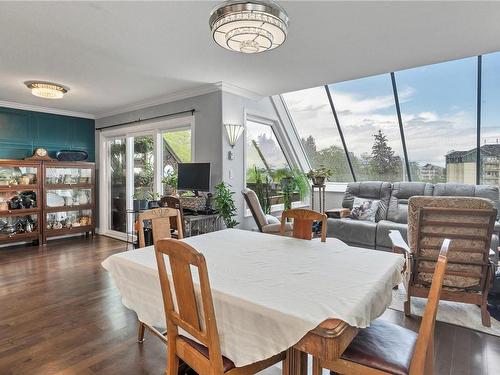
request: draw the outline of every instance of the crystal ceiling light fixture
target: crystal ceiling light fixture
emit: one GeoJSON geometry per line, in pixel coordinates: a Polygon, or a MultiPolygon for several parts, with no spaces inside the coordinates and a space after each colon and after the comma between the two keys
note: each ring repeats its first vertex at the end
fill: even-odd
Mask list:
{"type": "Polygon", "coordinates": [[[64,94],[68,92],[69,88],[63,86],[55,83],[40,81],[26,81],[25,84],[31,91],[33,95],[46,99],[59,99],[63,98],[64,94]]]}
{"type": "Polygon", "coordinates": [[[278,47],[285,42],[287,36],[289,19],[287,13],[283,8],[273,1],[257,0],[251,1],[233,0],[222,3],[211,12],[209,23],[214,41],[222,47],[233,51],[245,53],[257,53],[267,51],[278,47]]]}

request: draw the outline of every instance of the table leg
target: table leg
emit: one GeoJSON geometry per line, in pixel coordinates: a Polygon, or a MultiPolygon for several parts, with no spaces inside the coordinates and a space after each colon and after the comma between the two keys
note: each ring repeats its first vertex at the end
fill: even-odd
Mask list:
{"type": "Polygon", "coordinates": [[[283,365],[283,370],[282,375],[307,375],[307,353],[302,352],[292,347],[292,348],[288,349],[286,353],[286,358],[283,365]]]}

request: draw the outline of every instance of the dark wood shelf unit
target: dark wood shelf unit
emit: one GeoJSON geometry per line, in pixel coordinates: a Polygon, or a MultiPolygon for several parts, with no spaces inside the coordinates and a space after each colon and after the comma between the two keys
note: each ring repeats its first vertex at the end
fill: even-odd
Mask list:
{"type": "Polygon", "coordinates": [[[51,237],[75,234],[95,235],[96,210],[95,167],[95,163],[85,162],[72,162],[50,161],[42,161],[42,171],[44,202],[43,211],[43,244],[47,243],[47,239],[51,237]],[[90,190],[89,203],[82,205],[73,205],[54,207],[48,207],[46,197],[48,190],[76,190],[74,189],[90,190]],[[48,228],[47,214],[51,214],[69,212],[74,212],[76,211],[90,211],[90,224],[67,228],[53,229],[48,228]],[[53,168],[58,169],[77,169],[90,171],[90,183],[66,183],[48,184],[47,181],[48,170],[53,168]]]}
{"type": "Polygon", "coordinates": [[[93,189],[95,185],[91,184],[83,184],[75,183],[73,184],[47,184],[44,186],[46,190],[55,190],[74,189],[78,189],[76,188],[83,189],[93,189]]]}
{"type": "Polygon", "coordinates": [[[0,185],[0,194],[5,196],[5,193],[16,193],[26,191],[33,191],[36,195],[36,207],[25,209],[16,209],[0,210],[0,218],[6,218],[32,216],[36,216],[36,230],[29,232],[25,232],[13,234],[8,234],[0,233],[0,243],[4,244],[27,241],[31,240],[35,241],[40,245],[42,242],[43,218],[42,210],[43,204],[42,181],[42,162],[31,160],[14,160],[0,159],[0,168],[8,168],[15,169],[30,168],[35,169],[35,178],[33,182],[29,184],[20,184],[19,182],[15,184],[10,183],[7,185],[0,185]]]}
{"type": "Polygon", "coordinates": [[[94,225],[86,225],[88,226],[83,226],[67,228],[55,229],[46,229],[45,232],[47,236],[60,236],[75,233],[80,233],[84,234],[88,233],[93,232],[94,228],[94,225]]]}
{"type": "Polygon", "coordinates": [[[45,212],[52,213],[57,212],[61,212],[78,211],[91,210],[95,208],[92,204],[88,204],[86,205],[79,205],[67,206],[49,207],[45,208],[45,212]]]}
{"type": "Polygon", "coordinates": [[[31,208],[29,209],[17,209],[2,211],[0,211],[0,217],[24,216],[35,214],[40,212],[40,208],[31,208]]]}
{"type": "Polygon", "coordinates": [[[19,233],[11,235],[8,235],[0,234],[0,243],[9,242],[22,242],[28,240],[38,240],[41,235],[40,231],[37,230],[32,232],[26,233],[19,233]]]}

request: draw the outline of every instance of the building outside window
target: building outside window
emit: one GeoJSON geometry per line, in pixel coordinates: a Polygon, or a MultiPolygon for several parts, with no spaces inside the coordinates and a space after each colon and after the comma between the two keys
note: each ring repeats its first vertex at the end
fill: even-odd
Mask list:
{"type": "Polygon", "coordinates": [[[385,74],[338,83],[323,86],[283,94],[282,98],[311,167],[327,166],[334,172],[330,182],[345,182],[366,180],[444,182],[477,184],[478,169],[480,183],[500,186],[500,80],[500,52],[481,56],[473,57],[394,72],[395,91],[391,81],[391,74],[385,74]],[[481,87],[480,133],[480,160],[477,160],[478,109],[478,87],[481,87]],[[481,82],[477,81],[479,67],[482,71],[481,82]],[[400,109],[401,125],[398,118],[397,103],[400,109]]]}

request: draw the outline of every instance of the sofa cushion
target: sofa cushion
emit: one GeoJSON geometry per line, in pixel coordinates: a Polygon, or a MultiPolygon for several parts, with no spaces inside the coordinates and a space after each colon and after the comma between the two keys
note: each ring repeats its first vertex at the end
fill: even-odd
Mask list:
{"type": "Polygon", "coordinates": [[[333,237],[352,245],[357,245],[371,248],[375,248],[376,231],[377,225],[375,222],[354,220],[347,218],[342,219],[328,219],[327,222],[328,236],[333,237]]]}
{"type": "Polygon", "coordinates": [[[395,182],[392,189],[389,204],[387,216],[387,220],[399,223],[407,223],[408,203],[408,199],[413,196],[431,196],[433,193],[433,185],[429,183],[419,182],[395,182]]]}
{"type": "Polygon", "coordinates": [[[375,222],[376,220],[376,216],[378,209],[380,200],[373,200],[362,198],[355,197],[353,204],[353,207],[349,216],[349,218],[356,220],[363,220],[375,222]]]}
{"type": "Polygon", "coordinates": [[[497,186],[489,185],[473,185],[469,184],[447,183],[439,183],[434,185],[434,196],[457,196],[474,197],[485,198],[490,200],[494,202],[498,212],[497,214],[497,218],[500,218],[500,204],[499,189],[497,186]]]}
{"type": "Polygon", "coordinates": [[[356,197],[376,200],[380,200],[378,210],[377,209],[376,221],[378,221],[386,218],[391,189],[391,184],[387,182],[374,181],[372,182],[356,182],[348,184],[342,203],[343,207],[352,209],[354,200],[356,197]]]}
{"type": "Polygon", "coordinates": [[[377,224],[376,245],[377,248],[383,248],[392,249],[392,242],[389,237],[389,232],[392,230],[399,230],[402,236],[406,242],[407,238],[407,224],[401,223],[397,223],[390,221],[386,220],[382,220],[377,224]]]}

